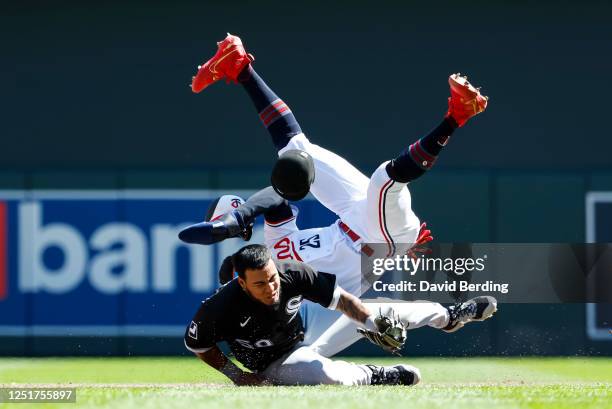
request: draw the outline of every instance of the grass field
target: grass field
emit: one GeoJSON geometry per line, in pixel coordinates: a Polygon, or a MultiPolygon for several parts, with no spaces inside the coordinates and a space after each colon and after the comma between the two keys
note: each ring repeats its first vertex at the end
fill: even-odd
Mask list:
{"type": "MultiPolygon", "coordinates": [[[[77,404],[14,404],[0,403],[0,407],[36,408],[186,408],[277,409],[284,408],[301,409],[323,406],[327,409],[354,408],[398,409],[439,408],[612,408],[612,358],[429,358],[409,359],[410,363],[421,368],[424,382],[413,388],[387,386],[371,387],[343,387],[329,386],[307,387],[233,387],[222,376],[193,358],[68,358],[38,359],[0,358],[0,385],[5,386],[73,386],[77,388],[77,404]]],[[[355,362],[397,363],[398,359],[371,359],[354,358],[355,362]]]]}

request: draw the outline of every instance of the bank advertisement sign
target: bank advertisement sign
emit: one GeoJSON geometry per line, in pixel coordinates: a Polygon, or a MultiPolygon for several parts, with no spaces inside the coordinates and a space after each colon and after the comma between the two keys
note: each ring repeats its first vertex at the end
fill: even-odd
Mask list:
{"type": "MultiPolygon", "coordinates": [[[[109,336],[138,335],[180,336],[202,299],[211,295],[217,287],[217,271],[222,259],[246,243],[240,239],[232,239],[213,246],[186,245],[176,236],[183,227],[203,220],[209,205],[219,195],[230,192],[215,191],[135,190],[89,191],[0,191],[0,336],[63,335],[109,336]]],[[[306,200],[300,206],[302,223],[306,228],[314,220],[333,221],[333,216],[313,200],[306,200]]],[[[263,242],[263,225],[259,219],[252,242],[263,242]]],[[[232,192],[246,197],[253,192],[232,192]]]]}

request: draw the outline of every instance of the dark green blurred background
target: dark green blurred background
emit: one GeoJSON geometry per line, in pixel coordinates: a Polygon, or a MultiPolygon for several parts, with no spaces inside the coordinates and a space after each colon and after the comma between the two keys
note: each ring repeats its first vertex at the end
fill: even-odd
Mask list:
{"type": "MultiPolygon", "coordinates": [[[[612,1],[424,2],[392,1],[364,2],[133,2],[46,2],[24,1],[0,6],[2,145],[0,152],[0,188],[258,188],[268,183],[268,171],[276,154],[248,98],[237,85],[216,84],[197,96],[187,87],[198,65],[211,56],[227,31],[242,37],[248,50],[256,56],[255,67],[290,106],[310,139],[346,157],[367,174],[438,123],[446,109],[448,74],[463,72],[491,98],[488,110],[457,132],[432,172],[412,185],[414,211],[431,226],[437,240],[475,242],[583,242],[585,238],[585,193],[595,190],[612,190],[612,138],[609,130],[612,60],[612,1]]],[[[562,306],[509,306],[486,330],[457,340],[469,346],[485,337],[496,353],[610,353],[610,343],[588,342],[584,330],[584,305],[562,306]],[[525,334],[519,344],[504,332],[514,322],[523,326],[512,334],[525,334]]],[[[427,353],[445,352],[425,345],[427,353]]]]}
{"type": "Polygon", "coordinates": [[[314,141],[344,155],[367,174],[433,127],[445,112],[448,92],[447,76],[455,71],[465,73],[491,97],[489,110],[457,132],[430,175],[414,184],[416,212],[430,222],[440,240],[491,241],[582,241],[584,237],[584,191],[612,189],[612,139],[609,134],[612,57],[612,2],[605,2],[431,2],[256,2],[223,4],[207,2],[22,2],[1,7],[3,144],[0,153],[2,187],[151,187],[254,188],[266,183],[275,152],[250,103],[240,86],[216,84],[197,96],[187,88],[196,66],[212,55],[227,31],[240,35],[257,60],[254,66],[293,109],[307,135],[314,141]]]}

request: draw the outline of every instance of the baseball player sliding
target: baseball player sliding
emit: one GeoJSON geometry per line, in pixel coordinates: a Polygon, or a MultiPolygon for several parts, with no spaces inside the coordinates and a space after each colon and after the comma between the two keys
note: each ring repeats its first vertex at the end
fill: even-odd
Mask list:
{"type": "MultiPolygon", "coordinates": [[[[401,155],[380,165],[369,179],[343,158],[311,142],[306,138],[289,107],[271,90],[251,66],[253,56],[246,53],[239,38],[228,34],[213,58],[202,66],[191,84],[195,93],[220,79],[225,78],[240,83],[251,98],[279,153],[279,164],[286,158],[293,172],[273,172],[273,186],[256,193],[246,202],[235,196],[223,196],[210,207],[205,222],[186,228],[180,235],[182,240],[192,243],[209,244],[231,237],[241,236],[248,240],[253,219],[263,213],[266,223],[264,229],[265,242],[276,260],[303,260],[316,270],[335,274],[338,285],[349,293],[359,297],[364,291],[361,272],[361,252],[368,248],[367,243],[384,243],[386,256],[406,253],[413,245],[427,242],[432,238],[411,209],[411,199],[407,184],[425,173],[433,164],[455,129],[486,108],[487,100],[463,77],[454,74],[450,78],[451,94],[448,111],[442,122],[427,135],[411,145],[401,155]],[[310,190],[321,203],[339,216],[339,220],[329,227],[300,230],[296,226],[297,210],[285,199],[298,200],[310,190]]],[[[496,311],[496,300],[491,297],[478,297],[448,308],[432,302],[396,303],[391,300],[377,299],[366,304],[369,311],[379,311],[382,317],[399,316],[399,320],[409,329],[429,326],[453,333],[468,322],[486,320],[496,311]]],[[[305,302],[301,309],[305,322],[305,337],[300,345],[308,345],[312,351],[324,357],[331,357],[359,339],[362,333],[373,342],[393,352],[399,347],[370,331],[357,331],[359,324],[354,320],[310,302],[305,302]]],[[[228,272],[223,281],[232,278],[235,267],[226,260],[224,272],[228,272]]]]}
{"type": "Polygon", "coordinates": [[[360,365],[328,359],[302,343],[305,332],[299,307],[304,298],[325,308],[340,312],[368,332],[399,347],[405,340],[405,328],[391,317],[374,317],[359,299],[343,290],[338,284],[335,275],[314,270],[305,263],[288,260],[283,261],[273,260],[267,247],[262,245],[250,245],[242,248],[233,257],[233,265],[238,273],[238,278],[221,287],[218,292],[202,303],[185,333],[185,345],[206,363],[223,373],[237,385],[277,384],[282,385],[340,384],[345,385],[413,385],[419,382],[420,376],[418,369],[408,365],[385,367],[373,365],[360,365]],[[223,341],[227,341],[237,360],[253,372],[244,372],[229,360],[216,345],[223,341]]]}

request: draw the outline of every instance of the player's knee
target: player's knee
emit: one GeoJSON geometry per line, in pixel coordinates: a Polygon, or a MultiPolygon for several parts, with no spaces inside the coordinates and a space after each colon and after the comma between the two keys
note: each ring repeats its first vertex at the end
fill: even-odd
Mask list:
{"type": "Polygon", "coordinates": [[[296,149],[304,151],[309,152],[311,146],[310,142],[303,132],[300,132],[289,137],[286,144],[280,149],[278,149],[278,153],[279,157],[283,153],[287,151],[287,150],[296,149]]]}
{"type": "Polygon", "coordinates": [[[400,183],[407,183],[418,178],[424,174],[427,170],[410,160],[408,160],[401,156],[387,163],[385,169],[386,173],[390,179],[400,183]]]}
{"type": "Polygon", "coordinates": [[[386,161],[382,163],[377,167],[377,168],[372,174],[370,179],[371,183],[375,183],[380,185],[381,186],[386,183],[388,182],[389,176],[386,169],[388,164],[390,163],[390,161],[386,161]]]}

